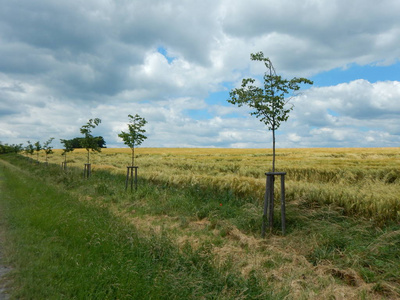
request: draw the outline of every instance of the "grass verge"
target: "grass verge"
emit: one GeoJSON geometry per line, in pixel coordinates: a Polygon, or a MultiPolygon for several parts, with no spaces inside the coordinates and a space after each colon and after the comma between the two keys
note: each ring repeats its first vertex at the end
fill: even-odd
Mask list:
{"type": "Polygon", "coordinates": [[[143,235],[132,225],[115,216],[106,208],[79,199],[74,195],[26,172],[3,161],[0,161],[2,177],[0,205],[4,212],[7,244],[6,251],[8,262],[14,267],[10,275],[13,282],[12,297],[20,299],[159,299],[218,298],[226,299],[241,298],[272,298],[272,292],[254,276],[246,278],[231,268],[229,261],[217,267],[213,265],[212,254],[207,246],[194,249],[188,244],[179,249],[171,242],[168,233],[143,235]]]}

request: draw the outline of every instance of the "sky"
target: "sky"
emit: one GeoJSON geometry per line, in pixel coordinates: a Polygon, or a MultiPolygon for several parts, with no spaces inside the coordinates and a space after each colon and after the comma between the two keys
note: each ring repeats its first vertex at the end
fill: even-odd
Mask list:
{"type": "Polygon", "coordinates": [[[44,142],[54,136],[53,147],[61,148],[60,139],[69,139],[81,136],[79,129],[91,119],[99,117],[102,121],[92,134],[104,137],[108,147],[126,147],[118,136],[121,131],[127,131],[128,115],[138,114],[148,121],[145,127],[147,138],[141,147],[195,147],[272,148],[272,135],[267,126],[251,115],[249,107],[238,107],[227,102],[230,90],[239,87],[243,78],[261,79],[266,69],[262,62],[250,61],[250,53],[263,52],[272,62],[277,73],[285,78],[304,77],[314,81],[313,86],[305,86],[288,102],[294,106],[287,121],[277,130],[276,144],[278,148],[333,147],[400,147],[400,0],[307,0],[301,1],[279,0],[204,0],[200,1],[178,0],[74,0],[64,1],[42,0],[0,0],[0,142],[8,143],[44,142]]]}

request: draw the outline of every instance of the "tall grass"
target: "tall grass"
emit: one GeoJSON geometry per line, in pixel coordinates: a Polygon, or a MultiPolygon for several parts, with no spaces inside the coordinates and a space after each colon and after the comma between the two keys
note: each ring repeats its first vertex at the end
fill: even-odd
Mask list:
{"type": "MultiPolygon", "coordinates": [[[[310,203],[329,204],[337,204],[344,208],[345,212],[351,215],[359,215],[374,219],[380,223],[392,220],[400,220],[400,148],[347,148],[339,149],[277,149],[277,170],[286,172],[288,201],[301,199],[310,203]]],[[[139,175],[143,178],[155,182],[182,187],[195,185],[204,188],[211,188],[223,191],[231,191],[236,195],[247,198],[251,197],[262,202],[265,186],[265,172],[270,170],[271,154],[269,150],[251,149],[175,149],[139,148],[137,152],[137,162],[139,166],[139,175]]],[[[129,163],[129,149],[103,149],[102,153],[93,156],[93,170],[99,170],[103,169],[115,173],[124,174],[129,163]]],[[[83,166],[84,158],[82,151],[78,149],[69,155],[69,164],[73,166],[83,166]]],[[[52,160],[62,160],[57,151],[52,160]]]]}

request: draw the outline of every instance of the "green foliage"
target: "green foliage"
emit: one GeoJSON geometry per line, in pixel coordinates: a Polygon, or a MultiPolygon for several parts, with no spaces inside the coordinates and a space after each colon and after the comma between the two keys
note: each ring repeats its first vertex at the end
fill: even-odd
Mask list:
{"type": "Polygon", "coordinates": [[[84,137],[81,141],[81,147],[86,149],[87,151],[87,162],[90,163],[90,156],[89,151],[91,150],[92,152],[96,151],[97,152],[101,152],[101,148],[99,146],[96,138],[91,134],[92,130],[93,129],[97,127],[101,122],[101,119],[97,118],[93,119],[89,119],[89,121],[84,125],[80,128],[80,133],[84,135],[84,137]]]}
{"type": "Polygon", "coordinates": [[[61,145],[62,143],[64,147],[63,150],[62,155],[66,155],[66,153],[71,152],[74,150],[73,140],[60,139],[61,145]]]}
{"type": "Polygon", "coordinates": [[[34,147],[34,149],[36,153],[37,158],[37,162],[39,162],[39,153],[42,149],[42,147],[40,143],[40,141],[36,141],[38,142],[35,142],[34,147]]]}
{"type": "Polygon", "coordinates": [[[11,153],[17,153],[21,152],[23,148],[22,144],[9,144],[5,143],[3,144],[0,140],[0,154],[11,153]]]}
{"type": "Polygon", "coordinates": [[[45,153],[46,161],[47,163],[48,155],[49,155],[53,153],[53,147],[51,146],[50,145],[54,139],[52,136],[51,138],[44,143],[42,149],[43,149],[45,153]]]}
{"type": "Polygon", "coordinates": [[[25,153],[26,153],[32,156],[35,150],[34,147],[28,139],[27,144],[28,144],[25,148],[25,153]]]}
{"type": "Polygon", "coordinates": [[[134,150],[135,146],[140,146],[145,139],[147,139],[147,137],[143,134],[146,132],[143,128],[147,122],[145,119],[141,117],[137,114],[133,116],[129,114],[128,117],[129,117],[128,132],[121,131],[121,133],[117,135],[124,141],[124,143],[132,149],[132,166],[134,166],[134,150]]]}
{"type": "MultiPolygon", "coordinates": [[[[72,147],[76,149],[77,148],[82,148],[82,143],[84,139],[85,138],[78,137],[74,137],[76,138],[71,139],[72,147]]],[[[93,137],[96,143],[97,143],[99,148],[106,148],[106,143],[103,137],[101,136],[95,136],[93,137]]]]}
{"type": "Polygon", "coordinates": [[[300,88],[300,84],[313,84],[313,82],[305,78],[294,78],[290,80],[284,79],[280,76],[275,74],[275,70],[269,58],[265,58],[262,52],[251,54],[251,60],[256,61],[263,61],[268,71],[263,75],[264,82],[263,87],[254,86],[255,80],[251,78],[243,79],[241,87],[235,89],[230,92],[230,99],[227,101],[238,106],[246,105],[255,110],[250,113],[254,115],[267,125],[269,130],[275,130],[279,128],[280,124],[288,119],[288,114],[294,108],[292,107],[286,108],[285,105],[290,101],[284,98],[293,91],[298,91],[300,88]]]}
{"type": "MultiPolygon", "coordinates": [[[[255,54],[251,54],[251,60],[264,62],[268,72],[264,73],[264,81],[262,87],[255,85],[256,80],[252,78],[243,79],[241,87],[233,89],[230,93],[229,103],[235,104],[240,107],[246,105],[253,109],[250,114],[255,116],[269,128],[273,133],[273,148],[275,151],[275,131],[280,127],[281,123],[287,121],[290,112],[294,106],[287,107],[286,105],[290,99],[284,98],[288,95],[299,90],[301,84],[314,84],[311,80],[304,78],[283,79],[281,76],[277,75],[273,66],[269,58],[265,58],[263,52],[259,52],[255,54]]],[[[273,155],[273,173],[275,170],[275,155],[273,155]]]]}

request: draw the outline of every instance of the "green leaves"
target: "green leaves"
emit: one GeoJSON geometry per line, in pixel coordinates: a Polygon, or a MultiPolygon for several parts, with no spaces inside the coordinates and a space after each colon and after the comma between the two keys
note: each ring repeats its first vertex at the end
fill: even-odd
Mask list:
{"type": "Polygon", "coordinates": [[[94,118],[96,119],[89,119],[88,123],[80,128],[80,132],[85,136],[81,142],[81,146],[87,150],[87,151],[91,150],[94,151],[101,152],[101,149],[96,141],[96,139],[91,133],[92,129],[99,125],[102,121],[98,118],[94,118]]]}
{"type": "Polygon", "coordinates": [[[129,117],[128,132],[121,131],[121,133],[117,135],[123,140],[125,144],[131,148],[141,145],[143,141],[148,138],[142,133],[146,132],[143,128],[147,121],[143,118],[136,114],[135,116],[129,115],[127,116],[129,117]]]}
{"type": "Polygon", "coordinates": [[[299,90],[301,84],[313,84],[313,82],[305,78],[298,78],[296,77],[290,80],[283,78],[275,73],[275,70],[269,58],[265,58],[262,52],[251,54],[251,60],[262,61],[268,70],[263,77],[263,87],[257,86],[253,83],[257,82],[252,78],[247,78],[242,80],[242,84],[240,88],[233,89],[230,93],[230,98],[227,102],[241,106],[246,105],[253,109],[250,115],[254,115],[267,125],[269,130],[274,130],[278,129],[281,123],[287,121],[290,112],[293,108],[293,106],[286,107],[286,105],[290,99],[285,99],[286,95],[299,90]]]}
{"type": "Polygon", "coordinates": [[[258,118],[272,131],[273,139],[273,165],[272,170],[274,173],[275,167],[275,131],[279,128],[281,123],[287,121],[290,112],[294,106],[285,107],[290,99],[285,98],[287,95],[300,89],[300,84],[313,84],[313,82],[305,78],[294,78],[290,80],[284,79],[276,73],[272,63],[269,58],[264,57],[263,51],[250,55],[252,61],[263,61],[268,71],[264,73],[263,80],[263,87],[255,86],[255,79],[249,78],[243,79],[241,87],[234,89],[229,93],[230,97],[227,101],[240,107],[245,104],[253,109],[250,113],[258,118]]]}
{"type": "Polygon", "coordinates": [[[32,155],[34,152],[34,147],[31,143],[30,141],[27,141],[28,144],[25,148],[25,152],[28,154],[32,155]]]}
{"type": "Polygon", "coordinates": [[[132,161],[131,165],[134,166],[134,151],[135,145],[139,146],[147,138],[143,133],[147,132],[143,129],[144,125],[148,122],[143,118],[141,117],[137,114],[133,116],[129,114],[128,117],[129,117],[128,132],[121,131],[121,133],[117,135],[123,140],[125,144],[131,148],[132,152],[132,161]]]}
{"type": "Polygon", "coordinates": [[[73,141],[72,140],[60,139],[60,141],[64,146],[63,152],[62,155],[64,155],[68,152],[70,152],[74,150],[73,143],[73,141]]]}
{"type": "Polygon", "coordinates": [[[46,156],[49,154],[53,153],[52,149],[54,148],[51,146],[50,145],[54,139],[53,137],[51,138],[47,141],[44,143],[42,148],[45,152],[46,156]]]}
{"type": "Polygon", "coordinates": [[[94,119],[89,119],[88,123],[80,128],[80,132],[84,135],[84,137],[81,141],[81,146],[87,150],[87,160],[88,164],[90,163],[90,159],[89,150],[95,151],[97,152],[101,152],[101,148],[98,144],[97,139],[99,139],[95,137],[94,138],[90,131],[101,123],[101,121],[98,117],[94,119]]]}
{"type": "Polygon", "coordinates": [[[38,152],[42,150],[42,147],[39,141],[37,141],[36,143],[35,141],[34,148],[37,153],[38,152]]]}

